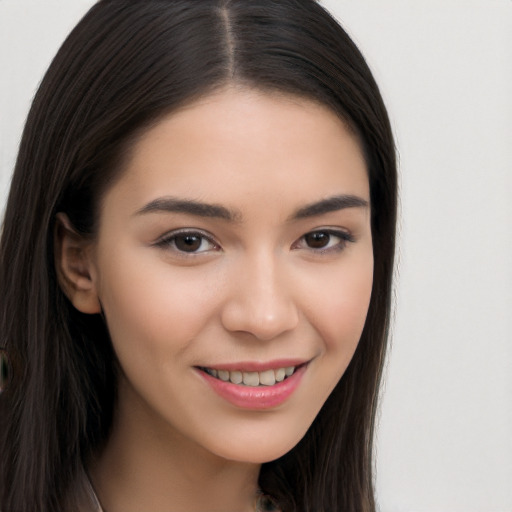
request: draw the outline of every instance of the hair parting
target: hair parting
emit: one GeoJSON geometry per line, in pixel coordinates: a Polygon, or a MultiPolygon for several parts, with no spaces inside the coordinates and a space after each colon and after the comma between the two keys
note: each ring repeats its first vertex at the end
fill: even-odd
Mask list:
{"type": "Polygon", "coordinates": [[[306,98],[330,108],[356,133],[365,155],[370,186],[372,238],[375,264],[372,297],[362,337],[351,363],[302,441],[282,458],[263,465],[259,482],[263,491],[274,497],[284,512],[374,511],[372,452],[378,394],[389,329],[397,202],[395,149],[387,113],[378,88],[360,51],[330,14],[314,0],[131,0],[102,0],[95,4],[66,39],[41,83],[26,122],[7,205],[0,245],[0,346],[9,357],[1,362],[0,386],[6,373],[8,384],[0,395],[0,510],[5,512],[58,511],[68,507],[67,494],[78,474],[109,436],[116,397],[117,366],[107,328],[102,315],[85,315],[74,309],[59,287],[54,261],[54,235],[56,214],[64,211],[79,234],[94,237],[102,195],[117,180],[137,138],[164,116],[212,92],[227,87],[241,87],[306,98]]]}

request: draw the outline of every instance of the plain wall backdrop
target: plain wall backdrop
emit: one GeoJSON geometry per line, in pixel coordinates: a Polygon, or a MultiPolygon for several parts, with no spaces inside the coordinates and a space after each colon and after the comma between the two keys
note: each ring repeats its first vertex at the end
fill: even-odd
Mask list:
{"type": "MultiPolygon", "coordinates": [[[[359,44],[378,80],[392,118],[400,160],[402,211],[395,318],[376,445],[376,480],[380,512],[512,512],[512,200],[512,0],[325,0],[325,4],[359,44]]],[[[0,0],[0,207],[2,211],[23,125],[33,94],[49,62],[71,28],[92,4],[93,0],[0,0]]]]}

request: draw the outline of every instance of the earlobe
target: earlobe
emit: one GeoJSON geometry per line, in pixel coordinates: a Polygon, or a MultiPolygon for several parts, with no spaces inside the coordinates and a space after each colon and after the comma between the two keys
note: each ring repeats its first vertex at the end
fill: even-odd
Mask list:
{"type": "Polygon", "coordinates": [[[91,255],[91,241],[80,235],[73,226],[66,214],[57,213],[54,231],[54,246],[55,264],[58,281],[62,290],[77,310],[87,314],[101,313],[101,307],[97,293],[96,285],[93,278],[91,255]]]}

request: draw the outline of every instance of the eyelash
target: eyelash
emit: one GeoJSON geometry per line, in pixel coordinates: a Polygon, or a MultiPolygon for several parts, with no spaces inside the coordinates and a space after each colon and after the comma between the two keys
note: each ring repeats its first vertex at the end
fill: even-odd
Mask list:
{"type": "MultiPolygon", "coordinates": [[[[219,250],[220,246],[209,236],[203,232],[195,230],[182,229],[184,230],[174,231],[165,235],[155,243],[156,246],[165,249],[171,248],[173,250],[177,253],[186,257],[201,254],[207,251],[192,251],[190,252],[179,249],[176,244],[176,240],[181,236],[184,238],[196,238],[201,240],[201,247],[205,241],[214,247],[214,250],[219,250]]],[[[209,251],[213,249],[208,249],[209,251]]]]}
{"type": "MultiPolygon", "coordinates": [[[[196,256],[212,250],[217,251],[222,248],[214,241],[212,237],[200,231],[184,229],[166,234],[153,245],[165,249],[170,249],[185,257],[196,256]],[[199,239],[200,243],[199,249],[206,242],[214,247],[202,251],[194,250],[190,252],[179,248],[176,243],[180,236],[191,239],[199,239]]],[[[305,242],[307,236],[322,235],[329,236],[327,246],[331,243],[333,237],[338,238],[339,242],[334,245],[326,247],[314,247],[306,246],[305,249],[311,251],[316,254],[324,254],[343,251],[348,243],[355,242],[355,238],[349,233],[343,230],[329,229],[318,229],[309,232],[302,236],[292,245],[292,250],[301,249],[300,244],[305,242]]]]}
{"type": "Polygon", "coordinates": [[[301,248],[297,247],[301,242],[305,241],[306,237],[314,235],[326,235],[329,237],[328,242],[329,245],[333,237],[340,239],[336,244],[329,247],[322,247],[318,248],[310,247],[305,247],[306,249],[318,254],[325,254],[342,251],[346,248],[347,244],[355,242],[355,238],[351,234],[346,231],[335,229],[329,229],[319,229],[311,231],[302,236],[298,241],[293,244],[292,248],[301,248]]]}

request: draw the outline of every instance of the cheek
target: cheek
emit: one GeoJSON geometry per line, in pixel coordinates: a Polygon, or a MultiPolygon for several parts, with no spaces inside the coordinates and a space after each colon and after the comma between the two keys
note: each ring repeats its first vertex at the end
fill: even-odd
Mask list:
{"type": "Polygon", "coordinates": [[[348,364],[357,346],[365,323],[372,290],[373,278],[373,257],[369,254],[364,254],[351,265],[342,266],[335,272],[324,278],[325,285],[318,288],[313,299],[315,306],[313,323],[323,339],[325,352],[337,356],[338,364],[340,358],[348,364]]]}
{"type": "Polygon", "coordinates": [[[206,274],[195,269],[195,272],[174,268],[157,258],[151,262],[143,262],[136,257],[127,257],[116,260],[115,265],[103,265],[100,280],[100,297],[108,322],[113,343],[117,350],[136,346],[140,351],[138,357],[144,358],[144,352],[149,356],[158,356],[159,351],[168,350],[170,345],[176,351],[185,348],[215,313],[215,288],[206,274]]]}
{"type": "Polygon", "coordinates": [[[339,381],[348,367],[358,345],[366,319],[372,290],[373,274],[373,259],[368,259],[365,264],[352,267],[350,271],[344,270],[331,274],[331,279],[327,280],[322,293],[317,293],[313,298],[315,305],[314,312],[310,312],[310,322],[315,328],[321,340],[321,345],[317,360],[314,361],[316,386],[311,385],[309,403],[319,405],[313,412],[304,410],[304,414],[311,414],[306,418],[310,423],[339,381]]]}

